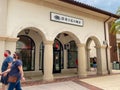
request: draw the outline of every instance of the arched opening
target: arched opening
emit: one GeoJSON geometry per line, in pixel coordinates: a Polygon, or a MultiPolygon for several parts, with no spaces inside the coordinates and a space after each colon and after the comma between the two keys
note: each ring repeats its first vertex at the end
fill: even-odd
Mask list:
{"type": "Polygon", "coordinates": [[[20,38],[17,42],[16,49],[16,51],[21,53],[22,56],[21,59],[23,63],[23,70],[26,71],[31,71],[35,70],[35,44],[33,40],[28,36],[22,35],[17,36],[20,38]]]}
{"type": "Polygon", "coordinates": [[[44,63],[43,61],[44,57],[43,59],[44,51],[44,47],[43,43],[45,39],[45,36],[44,35],[39,29],[31,27],[27,27],[29,28],[25,28],[19,32],[17,36],[19,39],[16,44],[17,46],[16,45],[16,50],[20,52],[22,54],[23,68],[25,72],[25,76],[27,77],[31,77],[31,78],[35,76],[42,76],[43,74],[43,63],[44,63]]]}
{"type": "Polygon", "coordinates": [[[56,37],[54,41],[53,50],[53,59],[54,57],[53,64],[53,71],[55,67],[54,65],[57,63],[55,62],[57,58],[57,61],[58,59],[59,65],[55,65],[58,66],[60,66],[56,68],[60,71],[56,73],[67,73],[76,74],[77,70],[76,60],[78,59],[78,51],[77,44],[80,43],[78,38],[72,33],[68,32],[61,32],[63,33],[59,33],[56,37]]]}
{"type": "Polygon", "coordinates": [[[63,51],[63,47],[61,43],[58,39],[56,39],[54,40],[53,49],[53,73],[60,73],[62,68],[63,68],[63,62],[64,64],[63,59],[63,55],[64,57],[63,51]]]}
{"type": "Polygon", "coordinates": [[[99,56],[100,52],[100,48],[97,47],[100,47],[100,43],[98,39],[96,37],[92,36],[93,37],[89,37],[86,43],[87,59],[87,69],[89,73],[90,71],[90,75],[91,74],[97,74],[98,70],[97,67],[98,69],[99,63],[97,63],[101,61],[99,61],[100,59],[100,54],[99,56]],[[92,70],[92,73],[91,72],[92,70]]]}

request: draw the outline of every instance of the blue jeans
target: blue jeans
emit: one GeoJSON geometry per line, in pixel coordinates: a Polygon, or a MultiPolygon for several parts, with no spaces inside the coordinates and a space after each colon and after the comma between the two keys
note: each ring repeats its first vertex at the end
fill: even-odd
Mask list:
{"type": "Polygon", "coordinates": [[[13,89],[18,90],[22,90],[20,81],[19,79],[16,83],[12,83],[10,82],[8,86],[8,90],[15,90],[13,89]]]}

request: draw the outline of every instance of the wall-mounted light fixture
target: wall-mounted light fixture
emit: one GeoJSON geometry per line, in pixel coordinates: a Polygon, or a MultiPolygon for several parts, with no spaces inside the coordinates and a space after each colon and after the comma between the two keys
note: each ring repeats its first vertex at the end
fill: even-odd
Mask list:
{"type": "Polygon", "coordinates": [[[70,43],[66,43],[68,44],[64,44],[64,49],[69,50],[70,48],[70,43]]]}
{"type": "Polygon", "coordinates": [[[103,41],[103,45],[107,45],[107,41],[105,41],[107,40],[103,41]]]}
{"type": "Polygon", "coordinates": [[[29,34],[30,30],[31,29],[25,29],[24,32],[25,30],[25,34],[29,34]]]}

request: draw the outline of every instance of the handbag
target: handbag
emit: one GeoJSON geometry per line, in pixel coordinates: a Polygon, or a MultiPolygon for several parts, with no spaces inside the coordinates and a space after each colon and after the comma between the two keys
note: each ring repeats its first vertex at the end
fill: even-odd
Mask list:
{"type": "Polygon", "coordinates": [[[9,76],[8,78],[8,82],[16,83],[15,82],[17,81],[17,77],[15,76],[9,76]]]}

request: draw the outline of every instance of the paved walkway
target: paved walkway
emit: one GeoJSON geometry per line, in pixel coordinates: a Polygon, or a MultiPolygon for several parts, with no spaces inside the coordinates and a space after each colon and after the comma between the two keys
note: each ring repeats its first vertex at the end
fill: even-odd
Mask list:
{"type": "Polygon", "coordinates": [[[53,80],[55,81],[50,82],[40,81],[41,80],[37,81],[33,81],[22,83],[23,89],[24,90],[120,90],[120,71],[117,70],[112,72],[114,73],[113,75],[100,76],[96,76],[88,78],[81,79],[77,77],[61,78],[53,80]],[[116,73],[118,74],[114,74],[116,73]]]}
{"type": "Polygon", "coordinates": [[[120,74],[115,75],[107,76],[92,78],[86,79],[82,79],[79,81],[82,81],[92,85],[100,88],[104,90],[120,90],[120,74]]]}
{"type": "Polygon", "coordinates": [[[101,76],[93,77],[82,79],[77,78],[73,77],[72,79],[70,78],[61,80],[60,82],[59,79],[56,83],[56,81],[51,83],[39,85],[27,86],[23,87],[23,90],[28,90],[26,89],[31,90],[120,90],[120,71],[116,70],[113,70],[113,73],[115,74],[111,75],[101,76]]]}
{"type": "Polygon", "coordinates": [[[48,84],[41,85],[33,86],[23,87],[23,90],[90,90],[74,82],[70,81],[65,81],[67,82],[60,82],[48,84]]]}
{"type": "Polygon", "coordinates": [[[78,79],[78,81],[74,82],[73,80],[69,81],[58,82],[56,83],[57,82],[52,83],[39,85],[27,86],[23,87],[23,90],[120,90],[120,74],[114,74],[116,75],[104,76],[96,77],[84,79],[78,79]],[[92,87],[99,87],[97,88],[90,88],[92,87]],[[81,83],[78,83],[79,80],[81,83]]]}

